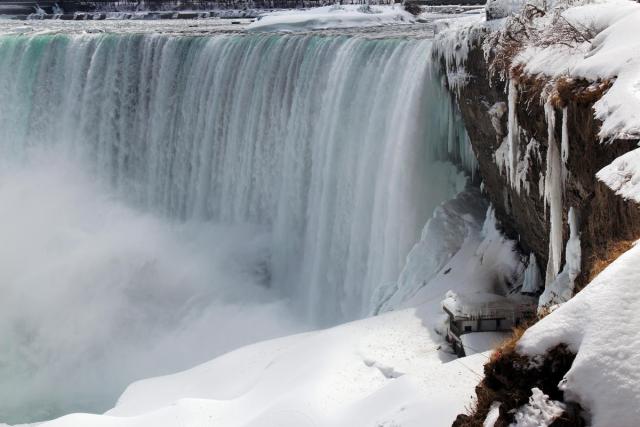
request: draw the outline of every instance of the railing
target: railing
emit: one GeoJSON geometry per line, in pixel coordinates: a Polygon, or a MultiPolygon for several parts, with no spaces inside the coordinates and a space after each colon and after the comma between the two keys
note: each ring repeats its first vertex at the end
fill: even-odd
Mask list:
{"type": "Polygon", "coordinates": [[[461,335],[462,334],[462,330],[460,328],[459,329],[455,323],[449,322],[449,329],[456,337],[461,335]]]}

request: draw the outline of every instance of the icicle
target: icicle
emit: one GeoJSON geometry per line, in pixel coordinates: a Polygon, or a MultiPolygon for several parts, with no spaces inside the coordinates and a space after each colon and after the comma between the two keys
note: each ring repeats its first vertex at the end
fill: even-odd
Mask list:
{"type": "Polygon", "coordinates": [[[539,291],[544,285],[535,255],[532,252],[529,257],[529,262],[524,274],[524,279],[521,293],[529,293],[533,294],[539,291]]]}
{"type": "Polygon", "coordinates": [[[581,270],[581,247],[578,218],[573,207],[569,211],[569,218],[570,236],[565,249],[565,257],[566,261],[562,272],[550,283],[548,283],[539,301],[539,308],[547,308],[567,301],[574,295],[574,283],[581,270]]]}
{"type": "Polygon", "coordinates": [[[502,118],[508,110],[507,104],[503,102],[497,102],[488,110],[488,114],[490,118],[493,127],[499,141],[500,139],[504,137],[504,132],[502,126],[502,118]]]}
{"type": "MultiPolygon", "coordinates": [[[[518,176],[519,172],[524,166],[519,164],[519,127],[516,114],[517,108],[517,100],[518,94],[516,84],[514,80],[510,80],[508,88],[508,104],[506,107],[508,113],[507,134],[494,154],[494,161],[498,167],[500,173],[506,175],[508,184],[519,193],[521,188],[518,176]]],[[[505,106],[503,103],[496,103],[489,111],[490,116],[499,141],[502,136],[501,130],[499,125],[505,106]]]]}
{"type": "Polygon", "coordinates": [[[562,178],[563,190],[568,174],[567,167],[567,163],[569,155],[569,146],[568,123],[568,117],[567,106],[563,109],[562,132],[561,150],[562,166],[562,178]]]}
{"type": "Polygon", "coordinates": [[[528,195],[530,192],[530,181],[526,178],[528,178],[528,173],[531,167],[532,158],[536,157],[540,162],[539,143],[533,138],[532,138],[525,149],[525,153],[522,160],[517,163],[516,178],[517,185],[517,189],[523,188],[528,195]]]}
{"type": "Polygon", "coordinates": [[[561,159],[555,139],[555,110],[549,101],[545,105],[545,111],[548,127],[548,143],[546,165],[545,185],[544,192],[545,204],[549,207],[550,223],[549,250],[549,255],[546,274],[546,283],[549,284],[554,280],[560,270],[561,264],[561,255],[563,239],[562,232],[562,170],[561,159]]]}
{"type": "Polygon", "coordinates": [[[578,220],[574,209],[572,206],[569,211],[569,218],[570,236],[565,249],[565,269],[568,273],[572,283],[577,277],[581,270],[581,246],[578,220]]]}
{"type": "Polygon", "coordinates": [[[519,155],[519,127],[516,114],[518,92],[515,81],[511,79],[509,84],[508,105],[508,132],[507,137],[509,149],[508,167],[509,179],[512,187],[514,187],[519,193],[519,184],[516,180],[516,174],[519,155]]]}

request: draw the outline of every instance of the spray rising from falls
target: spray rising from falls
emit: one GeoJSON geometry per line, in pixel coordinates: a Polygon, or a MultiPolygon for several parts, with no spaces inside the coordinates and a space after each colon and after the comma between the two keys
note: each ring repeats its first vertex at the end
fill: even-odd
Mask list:
{"type": "MultiPolygon", "coordinates": [[[[23,379],[47,365],[48,357],[72,347],[108,358],[109,350],[93,345],[107,337],[115,348],[128,348],[147,328],[159,332],[179,324],[180,347],[199,348],[197,333],[184,333],[197,323],[200,332],[212,315],[265,285],[316,324],[331,324],[371,313],[373,296],[383,287],[395,283],[407,255],[436,206],[457,192],[465,182],[458,169],[444,159],[453,159],[474,168],[461,124],[429,61],[430,41],[336,36],[219,35],[207,37],[153,35],[69,34],[32,36],[0,36],[0,146],[3,179],[0,194],[7,219],[21,217],[12,239],[32,238],[33,222],[41,225],[33,242],[43,247],[55,241],[56,250],[20,258],[20,249],[28,254],[32,246],[18,247],[17,258],[25,260],[23,268],[10,268],[0,259],[3,292],[13,292],[28,306],[41,304],[43,287],[73,314],[73,306],[118,302],[103,316],[104,336],[91,337],[90,329],[41,342],[25,341],[24,334],[57,336],[51,328],[67,324],[49,309],[38,318],[37,309],[13,313],[5,334],[33,353],[33,362],[22,368],[23,379]],[[117,328],[123,312],[137,310],[137,328],[117,328]],[[18,203],[12,187],[23,181],[34,202],[18,203]],[[84,258],[82,249],[91,242],[102,249],[84,258]],[[56,280],[42,284],[51,271],[60,272],[56,280]],[[208,308],[193,313],[194,300],[208,308]],[[242,266],[228,269],[231,257],[242,266]],[[58,214],[49,219],[47,210],[58,214]]],[[[63,364],[31,388],[52,386],[68,366],[63,364]]],[[[291,329],[288,320],[264,331],[264,337],[291,329]]],[[[146,344],[171,355],[180,351],[155,342],[146,344]]],[[[0,354],[9,361],[17,355],[0,354]]]]}

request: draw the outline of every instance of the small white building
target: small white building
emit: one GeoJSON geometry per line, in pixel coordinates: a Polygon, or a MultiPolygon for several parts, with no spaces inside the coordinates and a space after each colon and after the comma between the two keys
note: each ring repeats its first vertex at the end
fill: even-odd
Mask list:
{"type": "Polygon", "coordinates": [[[445,300],[442,301],[442,308],[448,316],[447,333],[446,339],[452,346],[455,352],[461,356],[465,354],[461,338],[463,334],[478,332],[510,331],[515,327],[526,321],[535,317],[537,308],[537,302],[535,298],[519,294],[508,296],[486,293],[457,294],[449,291],[445,300]]]}

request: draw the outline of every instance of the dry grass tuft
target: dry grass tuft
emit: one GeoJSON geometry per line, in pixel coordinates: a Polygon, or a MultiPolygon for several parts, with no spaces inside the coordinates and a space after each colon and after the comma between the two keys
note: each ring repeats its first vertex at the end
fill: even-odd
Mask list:
{"type": "MultiPolygon", "coordinates": [[[[453,423],[452,427],[474,427],[483,426],[484,422],[493,402],[497,400],[497,393],[491,389],[484,386],[482,383],[476,387],[476,398],[473,404],[470,408],[467,408],[467,414],[459,415],[453,423]]],[[[498,423],[495,427],[499,425],[498,423]]]]}
{"type": "MultiPolygon", "coordinates": [[[[504,393],[510,391],[494,386],[491,375],[494,371],[494,367],[503,364],[505,360],[513,361],[523,359],[515,351],[517,343],[528,328],[537,321],[537,319],[525,324],[523,324],[513,329],[511,336],[502,342],[494,351],[485,367],[485,378],[476,388],[476,398],[471,407],[467,408],[467,413],[463,415],[459,415],[453,425],[453,427],[475,427],[482,426],[490,409],[493,402],[497,400],[504,403],[504,393]]],[[[511,394],[508,400],[518,401],[518,395],[511,394]]],[[[508,425],[500,421],[496,423],[496,427],[508,425]]]]}
{"type": "Polygon", "coordinates": [[[566,77],[560,77],[555,84],[555,89],[557,100],[553,105],[561,108],[572,102],[581,105],[591,105],[597,101],[608,91],[612,84],[610,80],[591,82],[584,79],[577,79],[566,77]]]}
{"type": "Polygon", "coordinates": [[[510,355],[516,352],[516,346],[518,342],[526,330],[535,323],[537,319],[536,320],[516,327],[512,330],[512,334],[497,347],[492,354],[490,358],[490,363],[495,362],[499,359],[510,355]]]}
{"type": "Polygon", "coordinates": [[[564,76],[554,80],[552,80],[545,76],[527,74],[523,65],[517,65],[511,68],[511,77],[515,82],[518,87],[520,100],[528,106],[535,102],[539,104],[543,101],[548,100],[554,108],[561,109],[570,104],[583,105],[592,105],[600,99],[612,85],[612,81],[610,80],[592,82],[582,79],[577,79],[564,76]]]}
{"type": "Polygon", "coordinates": [[[636,240],[621,240],[608,244],[607,247],[600,253],[606,254],[606,257],[596,258],[591,261],[591,268],[588,274],[586,283],[590,283],[595,277],[620,256],[631,248],[636,240]]]}

